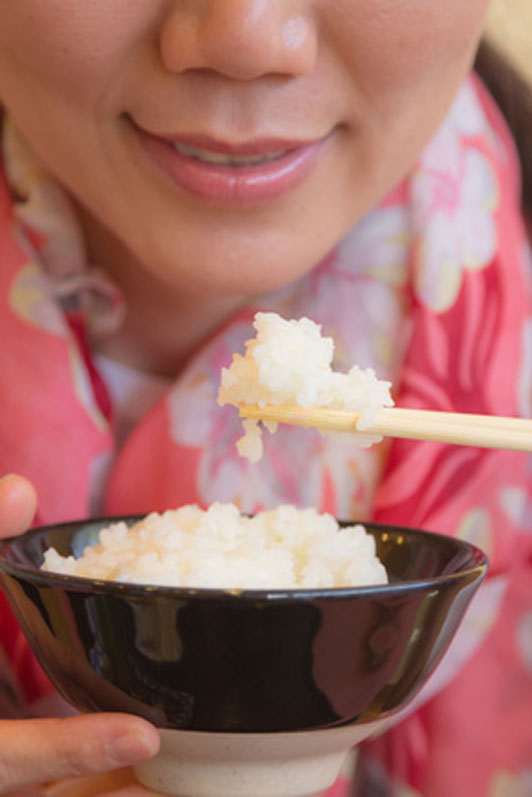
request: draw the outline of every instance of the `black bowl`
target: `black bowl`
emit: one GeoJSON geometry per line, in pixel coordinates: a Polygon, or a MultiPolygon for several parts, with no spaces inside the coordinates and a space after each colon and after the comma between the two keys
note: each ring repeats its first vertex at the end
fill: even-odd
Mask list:
{"type": "MultiPolygon", "coordinates": [[[[444,653],[488,567],[484,554],[472,545],[455,539],[411,529],[364,524],[376,539],[378,554],[387,569],[391,583],[373,587],[287,591],[233,591],[134,585],[65,576],[39,571],[45,549],[53,545],[62,555],[78,554],[110,519],[67,523],[38,529],[5,543],[0,550],[0,582],[24,632],[41,665],[66,699],[80,711],[126,711],[141,715],[163,728],[234,732],[300,731],[367,722],[401,709],[422,686],[444,653]]],[[[139,518],[124,518],[129,524],[139,518]]]]}

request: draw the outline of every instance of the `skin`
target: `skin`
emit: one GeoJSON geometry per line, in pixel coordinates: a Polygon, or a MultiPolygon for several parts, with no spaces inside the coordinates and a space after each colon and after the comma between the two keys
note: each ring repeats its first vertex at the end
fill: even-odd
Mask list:
{"type": "MultiPolygon", "coordinates": [[[[123,289],[130,312],[120,331],[100,345],[107,355],[157,373],[175,375],[192,350],[237,307],[252,296],[290,282],[312,268],[352,226],[404,176],[441,121],[475,54],[489,0],[226,0],[19,0],[0,4],[0,99],[28,141],[78,205],[91,260],[107,270],[123,289]],[[279,198],[253,205],[231,206],[199,200],[173,184],[138,152],[130,120],[157,134],[201,134],[235,143],[261,137],[309,140],[329,135],[328,147],[320,163],[303,183],[279,198]]],[[[23,788],[56,778],[117,767],[103,745],[88,751],[83,723],[97,723],[100,743],[129,729],[135,738],[126,764],[155,752],[158,742],[155,730],[133,717],[84,717],[61,721],[54,729],[26,720],[22,726],[0,721],[0,794],[21,794],[23,788]]],[[[0,484],[0,535],[19,533],[30,524],[36,499],[30,484],[12,476],[0,484]]]]}
{"type": "Polygon", "coordinates": [[[400,180],[437,127],[472,61],[489,0],[334,0],[112,0],[73,3],[68,0],[21,0],[0,5],[0,98],[39,155],[81,204],[92,258],[123,286],[131,312],[119,335],[105,343],[109,355],[154,371],[174,375],[190,351],[231,311],[250,296],[289,282],[310,269],[333,247],[343,234],[400,180]],[[281,198],[252,207],[224,207],[199,201],[172,184],[138,154],[128,118],[155,133],[201,133],[236,143],[264,135],[305,140],[332,134],[325,158],[304,183],[281,198]]]}
{"type": "MultiPolygon", "coordinates": [[[[150,757],[159,750],[159,738],[156,729],[142,719],[120,714],[99,715],[94,714],[64,719],[0,720],[0,795],[15,797],[24,794],[35,797],[46,794],[40,787],[44,783],[115,770],[150,757]]],[[[25,478],[10,474],[0,479],[0,539],[23,532],[31,522],[37,505],[37,496],[34,488],[25,478]]],[[[114,797],[125,794],[131,797],[150,797],[150,792],[134,785],[108,793],[114,797]]],[[[58,797],[62,791],[58,788],[58,797]]]]}

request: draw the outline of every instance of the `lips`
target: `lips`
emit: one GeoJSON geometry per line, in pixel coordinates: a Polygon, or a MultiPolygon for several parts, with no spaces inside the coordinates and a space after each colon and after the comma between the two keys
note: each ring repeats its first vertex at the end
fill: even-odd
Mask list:
{"type": "Polygon", "coordinates": [[[142,148],[154,165],[182,190],[199,200],[225,204],[248,205],[274,200],[294,189],[308,177],[322,157],[330,136],[307,141],[267,138],[238,143],[222,141],[201,135],[175,136],[155,135],[135,126],[135,130],[142,148]]]}

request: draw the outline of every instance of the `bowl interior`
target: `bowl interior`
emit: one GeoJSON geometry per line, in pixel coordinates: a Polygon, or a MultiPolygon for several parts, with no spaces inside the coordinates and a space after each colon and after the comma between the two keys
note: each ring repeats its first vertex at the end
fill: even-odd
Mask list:
{"type": "MultiPolygon", "coordinates": [[[[391,584],[439,578],[484,566],[486,562],[485,554],[474,546],[454,538],[415,529],[368,523],[364,523],[365,529],[374,536],[378,555],[386,568],[391,584]]],[[[140,520],[140,515],[127,517],[98,519],[52,525],[33,530],[0,546],[0,566],[18,565],[22,570],[35,571],[41,567],[45,551],[52,546],[62,555],[79,557],[87,546],[97,543],[99,531],[114,520],[124,520],[129,526],[140,520]]],[[[344,526],[353,524],[341,520],[340,525],[344,526]]]]}

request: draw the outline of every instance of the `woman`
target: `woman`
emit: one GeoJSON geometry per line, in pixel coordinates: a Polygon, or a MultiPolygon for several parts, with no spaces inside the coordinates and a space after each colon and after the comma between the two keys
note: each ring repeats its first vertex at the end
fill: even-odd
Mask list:
{"type": "MultiPolygon", "coordinates": [[[[237,500],[246,511],[284,501],[314,505],[342,516],[370,517],[456,533],[485,545],[492,559],[492,578],[477,611],[483,634],[468,635],[437,685],[440,691],[400,725],[367,747],[358,767],[366,794],[487,795],[525,781],[532,746],[525,698],[530,682],[528,654],[530,539],[523,533],[530,482],[525,456],[398,442],[366,452],[346,450],[289,429],[271,439],[259,472],[236,460],[233,451],[238,425],[213,402],[220,367],[249,335],[249,322],[256,307],[313,317],[335,335],[345,361],[374,366],[381,377],[395,381],[400,405],[510,414],[528,413],[527,343],[530,313],[529,262],[519,204],[518,163],[507,128],[482,83],[468,75],[476,53],[489,0],[402,0],[271,0],[99,0],[73,6],[68,0],[19,0],[0,9],[0,101],[5,109],[1,247],[2,439],[0,470],[24,474],[38,488],[37,523],[101,512],[147,511],[190,501],[237,500]],[[477,717],[470,708],[477,689],[486,714],[477,717]],[[494,738],[493,726],[504,718],[504,733],[494,738]]],[[[74,772],[103,770],[156,752],[156,733],[138,719],[96,716],[66,720],[52,740],[47,726],[0,724],[4,795],[74,772]],[[118,761],[101,746],[128,729],[135,739],[118,761]],[[84,733],[85,723],[98,723],[99,743],[87,752],[84,733]]],[[[25,527],[34,509],[27,484],[12,479],[2,484],[6,533],[25,527]]],[[[12,661],[17,648],[27,697],[48,691],[12,626],[4,634],[12,661]]]]}

